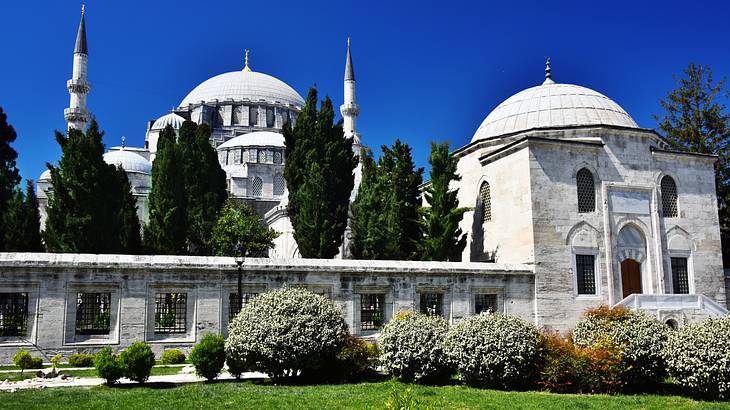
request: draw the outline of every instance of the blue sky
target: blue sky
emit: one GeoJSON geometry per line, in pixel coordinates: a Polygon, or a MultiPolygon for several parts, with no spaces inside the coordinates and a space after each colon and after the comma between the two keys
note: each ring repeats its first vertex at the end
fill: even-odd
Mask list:
{"type": "MultiPolygon", "coordinates": [[[[338,107],[341,103],[346,37],[351,36],[361,112],[359,127],[365,143],[375,148],[399,138],[414,147],[416,163],[426,166],[430,141],[448,140],[454,149],[467,143],[483,119],[495,106],[515,92],[542,82],[545,56],[551,56],[555,81],[583,85],[608,95],[628,111],[642,127],[654,128],[653,113],[660,112],[658,101],[674,86],[673,79],[691,61],[710,65],[718,79],[730,74],[730,2],[628,1],[597,2],[575,1],[378,2],[250,1],[87,1],[87,27],[90,59],[89,74],[92,87],[88,106],[106,132],[106,145],[118,145],[122,135],[129,145],[142,146],[147,120],[163,115],[201,81],[218,74],[243,68],[243,49],[251,49],[251,69],[278,77],[304,95],[315,82],[322,95],[330,95],[338,107]]],[[[65,83],[71,76],[72,53],[80,12],[80,1],[33,1],[0,3],[2,50],[0,101],[17,133],[18,164],[23,177],[36,179],[47,163],[57,161],[61,153],[53,137],[53,129],[66,129],[62,111],[69,104],[65,83]]]]}

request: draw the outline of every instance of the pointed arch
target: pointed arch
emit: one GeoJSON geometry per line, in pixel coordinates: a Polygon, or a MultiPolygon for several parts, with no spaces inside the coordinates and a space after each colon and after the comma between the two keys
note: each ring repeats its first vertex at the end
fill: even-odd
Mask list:
{"type": "Polygon", "coordinates": [[[491,192],[491,187],[489,183],[485,180],[481,182],[477,199],[477,208],[480,214],[482,223],[487,222],[492,220],[491,192]]]}

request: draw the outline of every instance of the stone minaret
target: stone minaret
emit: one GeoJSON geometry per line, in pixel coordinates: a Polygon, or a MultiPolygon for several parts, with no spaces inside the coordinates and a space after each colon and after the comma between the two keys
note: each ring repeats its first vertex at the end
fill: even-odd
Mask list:
{"type": "Polygon", "coordinates": [[[84,13],[84,7],[82,4],[81,19],[77,34],[75,45],[73,61],[73,69],[72,78],[67,81],[67,87],[70,94],[70,107],[64,110],[64,116],[70,130],[72,128],[85,131],[90,118],[90,114],[86,108],[86,99],[91,87],[87,79],[88,50],[87,46],[84,13]]]}
{"type": "Polygon", "coordinates": [[[356,153],[359,154],[360,148],[360,135],[356,130],[356,123],[360,110],[355,100],[355,79],[350,48],[350,40],[348,37],[348,41],[344,82],[344,101],[340,108],[343,119],[343,128],[345,137],[353,137],[356,153]]]}

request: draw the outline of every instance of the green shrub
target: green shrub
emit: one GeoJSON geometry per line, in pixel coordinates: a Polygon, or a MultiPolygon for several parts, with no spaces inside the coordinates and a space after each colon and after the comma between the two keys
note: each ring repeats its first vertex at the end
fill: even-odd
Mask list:
{"type": "Polygon", "coordinates": [[[62,355],[60,354],[55,354],[51,359],[52,368],[55,369],[59,366],[62,358],[62,355]]]}
{"type": "Polygon", "coordinates": [[[227,356],[226,361],[228,368],[228,373],[237,379],[240,379],[241,375],[248,370],[246,366],[245,362],[239,360],[235,360],[227,356]]]}
{"type": "Polygon", "coordinates": [[[387,373],[407,381],[437,380],[448,376],[451,372],[445,355],[443,351],[443,341],[449,326],[442,317],[415,313],[413,314],[401,314],[392,320],[384,326],[379,339],[379,344],[382,351],[380,358],[380,363],[387,373]]]}
{"type": "Polygon", "coordinates": [[[150,376],[152,368],[155,363],[155,356],[151,349],[150,345],[144,342],[135,342],[120,354],[119,358],[120,362],[124,369],[124,375],[129,379],[143,384],[150,376]]]}
{"type": "Polygon", "coordinates": [[[335,357],[333,369],[327,369],[335,380],[340,381],[356,381],[374,371],[378,364],[378,360],[380,355],[380,350],[377,344],[371,343],[353,336],[348,336],[345,342],[335,357]]]}
{"type": "Polygon", "coordinates": [[[618,348],[607,341],[599,347],[593,348],[583,348],[575,346],[572,342],[557,335],[552,334],[543,336],[541,343],[542,356],[538,385],[543,388],[558,393],[615,393],[621,391],[625,384],[627,367],[618,348]]]}
{"type": "Polygon", "coordinates": [[[94,356],[89,354],[72,354],[69,358],[69,364],[74,367],[94,367],[94,356]]]}
{"type": "Polygon", "coordinates": [[[21,369],[21,375],[27,369],[39,369],[43,368],[43,362],[42,358],[34,358],[27,350],[21,349],[16,352],[13,358],[13,363],[21,369]]]}
{"type": "Polygon", "coordinates": [[[341,310],[329,299],[301,288],[283,288],[264,293],[251,300],[232,321],[229,327],[229,336],[226,342],[226,354],[233,361],[237,361],[240,368],[266,373],[274,380],[300,375],[306,377],[316,377],[327,376],[320,369],[332,361],[344,342],[348,332],[341,310]]]}
{"type": "Polygon", "coordinates": [[[226,359],[225,346],[225,341],[223,337],[219,335],[207,334],[201,340],[192,350],[189,357],[190,362],[195,366],[195,373],[199,376],[203,377],[210,381],[214,380],[220,373],[224,365],[226,359]]]}
{"type": "Polygon", "coordinates": [[[573,342],[580,347],[597,347],[601,344],[609,341],[619,349],[629,369],[626,375],[627,386],[634,388],[643,388],[655,386],[663,381],[666,376],[666,369],[664,357],[662,352],[670,330],[666,325],[642,312],[631,311],[623,308],[610,308],[603,306],[595,309],[588,310],[577,324],[572,334],[573,342]]]}
{"type": "Polygon", "coordinates": [[[676,383],[688,389],[695,394],[710,398],[727,400],[730,396],[730,316],[726,316],[720,319],[708,319],[697,324],[687,325],[676,331],[671,333],[665,348],[665,355],[669,373],[676,383]]]}
{"type": "Polygon", "coordinates": [[[161,357],[161,363],[166,365],[173,364],[181,364],[185,363],[186,358],[185,354],[181,351],[176,349],[169,349],[164,351],[161,357]]]}
{"type": "Polygon", "coordinates": [[[396,382],[396,380],[391,380],[389,393],[385,405],[385,410],[429,410],[453,408],[449,403],[444,400],[418,399],[414,396],[412,387],[406,387],[396,382]]]}
{"type": "Polygon", "coordinates": [[[537,373],[540,335],[534,326],[515,316],[487,313],[466,317],[449,330],[444,341],[444,352],[453,366],[467,383],[471,385],[505,389],[523,387],[537,373]]]}
{"type": "Polygon", "coordinates": [[[95,369],[98,376],[106,380],[106,385],[112,385],[124,375],[124,368],[121,363],[118,355],[114,354],[111,347],[105,347],[96,354],[94,362],[95,369]]]}

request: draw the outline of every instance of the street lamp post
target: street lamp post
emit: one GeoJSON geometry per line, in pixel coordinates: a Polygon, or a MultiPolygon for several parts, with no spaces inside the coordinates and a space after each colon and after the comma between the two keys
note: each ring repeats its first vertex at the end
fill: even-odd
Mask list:
{"type": "Polygon", "coordinates": [[[234,257],[236,263],[238,268],[237,289],[238,311],[242,310],[242,302],[243,298],[242,295],[242,265],[244,261],[245,255],[244,249],[240,241],[236,246],[236,253],[234,257]]]}

